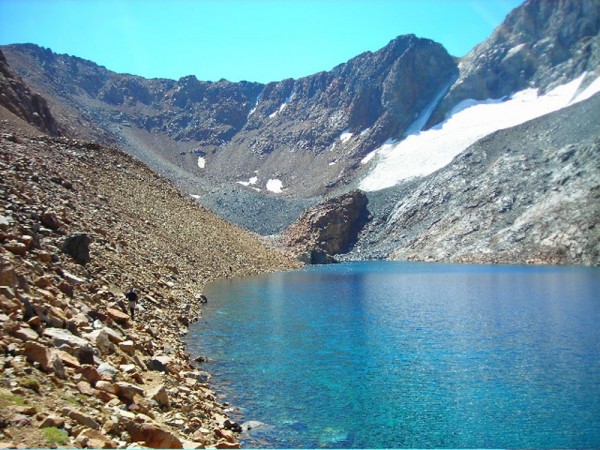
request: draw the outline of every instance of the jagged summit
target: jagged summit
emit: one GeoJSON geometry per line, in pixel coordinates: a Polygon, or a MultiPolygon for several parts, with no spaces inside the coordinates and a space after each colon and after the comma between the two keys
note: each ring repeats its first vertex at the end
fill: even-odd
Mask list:
{"type": "MultiPolygon", "coordinates": [[[[328,72],[323,72],[297,80],[291,79],[265,84],[246,82],[202,82],[192,75],[177,80],[145,79],[111,72],[90,62],[26,45],[5,46],[12,67],[43,95],[52,99],[58,116],[71,125],[70,131],[83,137],[119,143],[158,170],[179,178],[194,177],[207,180],[213,185],[223,182],[244,181],[257,175],[257,188],[265,192],[269,179],[281,180],[284,190],[299,195],[321,194],[346,182],[364,155],[393,136],[400,137],[413,120],[457,71],[455,62],[440,44],[410,35],[397,37],[381,50],[362,54],[328,72]],[[203,158],[204,170],[198,168],[198,156],[203,158]],[[299,169],[312,181],[296,176],[299,169]],[[81,127],[83,121],[91,126],[81,127]]],[[[187,183],[188,190],[205,191],[202,182],[187,183]]]]}
{"type": "Polygon", "coordinates": [[[487,40],[477,46],[462,59],[459,65],[460,75],[429,120],[428,127],[439,123],[453,106],[466,99],[477,99],[500,98],[529,87],[535,87],[543,92],[572,80],[587,72],[587,78],[583,86],[600,76],[600,2],[593,0],[529,0],[520,7],[512,11],[487,40]]]}

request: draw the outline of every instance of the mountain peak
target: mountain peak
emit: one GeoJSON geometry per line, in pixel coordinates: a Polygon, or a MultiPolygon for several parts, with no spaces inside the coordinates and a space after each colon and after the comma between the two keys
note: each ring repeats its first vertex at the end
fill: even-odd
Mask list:
{"type": "Polygon", "coordinates": [[[587,72],[588,82],[600,75],[600,3],[596,0],[529,0],[510,13],[502,24],[497,27],[490,37],[462,58],[459,65],[460,75],[429,120],[428,127],[440,122],[452,107],[466,99],[483,100],[493,98],[501,98],[528,87],[534,87],[544,91],[572,80],[587,72]]]}

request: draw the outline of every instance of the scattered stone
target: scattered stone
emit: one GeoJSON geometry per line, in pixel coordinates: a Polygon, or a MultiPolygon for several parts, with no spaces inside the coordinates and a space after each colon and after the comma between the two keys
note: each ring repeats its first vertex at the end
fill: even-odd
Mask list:
{"type": "Polygon", "coordinates": [[[96,429],[86,429],[77,434],[76,442],[87,448],[99,448],[104,449],[113,448],[117,448],[117,444],[109,438],[96,429]]]}
{"type": "Polygon", "coordinates": [[[80,369],[81,365],[78,359],[72,355],[64,351],[54,349],[53,352],[62,362],[66,367],[72,367],[70,368],[80,369]]]}
{"type": "Polygon", "coordinates": [[[46,328],[43,333],[43,335],[51,338],[54,346],[59,347],[65,345],[72,348],[91,347],[90,342],[87,340],[74,335],[69,331],[65,329],[57,328],[46,328]]]}
{"type": "Polygon", "coordinates": [[[57,230],[61,227],[61,223],[60,221],[54,212],[50,211],[45,211],[47,212],[42,213],[40,217],[40,222],[45,226],[52,230],[57,230]]]}
{"type": "Polygon", "coordinates": [[[16,405],[18,406],[9,406],[9,410],[15,413],[24,415],[31,416],[37,413],[37,410],[35,406],[20,406],[16,405]]]}
{"type": "Polygon", "coordinates": [[[138,424],[131,421],[127,423],[127,431],[130,435],[132,440],[143,442],[145,446],[152,448],[183,448],[182,441],[170,431],[161,428],[156,425],[144,423],[145,424],[138,424]]]}
{"type": "Polygon", "coordinates": [[[25,255],[28,249],[26,245],[21,242],[20,242],[13,240],[4,244],[4,247],[11,252],[16,255],[23,256],[25,255]]]}
{"type": "Polygon", "coordinates": [[[91,385],[95,385],[97,388],[97,383],[101,379],[101,375],[94,366],[87,365],[83,365],[79,368],[79,372],[91,385]]]}
{"type": "Polygon", "coordinates": [[[65,421],[62,417],[54,415],[49,415],[42,420],[38,426],[38,428],[42,428],[51,427],[61,428],[65,426],[65,421]]]}
{"type": "Polygon", "coordinates": [[[224,423],[224,428],[228,430],[230,430],[236,433],[241,433],[242,431],[242,426],[238,423],[229,419],[226,419],[224,423]]]}
{"type": "Polygon", "coordinates": [[[170,403],[168,395],[164,385],[161,384],[147,391],[146,392],[146,397],[156,401],[161,407],[168,408],[170,407],[170,403]]]}
{"type": "Polygon", "coordinates": [[[53,372],[61,378],[65,378],[66,376],[64,367],[59,357],[49,349],[35,342],[24,342],[24,356],[30,361],[39,363],[44,371],[53,372]]]}
{"type": "Polygon", "coordinates": [[[80,424],[85,426],[96,430],[100,429],[100,426],[92,417],[85,414],[80,411],[73,408],[65,407],[62,411],[63,415],[68,417],[80,424]]]}
{"type": "Polygon", "coordinates": [[[211,380],[211,376],[208,372],[202,371],[192,371],[190,372],[183,372],[183,376],[187,378],[191,378],[201,383],[207,383],[211,380]]]}
{"type": "Polygon", "coordinates": [[[91,387],[89,383],[85,381],[81,381],[77,383],[77,388],[79,391],[81,393],[88,396],[93,396],[95,395],[97,391],[91,387]]]}
{"type": "Polygon", "coordinates": [[[106,380],[111,380],[115,378],[118,372],[116,368],[111,365],[107,363],[102,363],[98,366],[97,370],[98,374],[99,374],[101,379],[106,380]]]}
{"type": "Polygon", "coordinates": [[[115,394],[123,401],[127,403],[132,403],[134,400],[134,396],[137,395],[143,396],[144,392],[142,389],[135,385],[129,383],[123,382],[118,382],[114,384],[115,390],[115,394]]]}
{"type": "Polygon", "coordinates": [[[99,330],[95,330],[89,333],[84,335],[84,337],[94,344],[99,349],[101,353],[105,354],[109,354],[114,352],[114,345],[111,341],[109,336],[105,329],[101,329],[99,330]]]}
{"type": "Polygon", "coordinates": [[[34,341],[38,339],[39,335],[34,330],[29,327],[21,327],[13,333],[14,336],[22,340],[27,341],[34,341]]]}
{"type": "Polygon", "coordinates": [[[146,364],[148,369],[154,371],[167,372],[168,370],[168,365],[174,360],[168,356],[164,355],[162,356],[157,356],[152,358],[148,360],[146,364]]]}
{"type": "Polygon", "coordinates": [[[95,383],[95,387],[98,391],[99,390],[113,394],[115,393],[115,388],[114,384],[108,381],[102,380],[100,380],[95,383]]]}
{"type": "Polygon", "coordinates": [[[128,314],[124,313],[124,312],[114,308],[107,308],[106,312],[109,317],[116,322],[123,325],[128,325],[130,320],[130,318],[128,314]]]}
{"type": "Polygon", "coordinates": [[[129,340],[121,342],[118,345],[121,350],[127,354],[131,356],[135,353],[135,347],[133,341],[129,340]]]}

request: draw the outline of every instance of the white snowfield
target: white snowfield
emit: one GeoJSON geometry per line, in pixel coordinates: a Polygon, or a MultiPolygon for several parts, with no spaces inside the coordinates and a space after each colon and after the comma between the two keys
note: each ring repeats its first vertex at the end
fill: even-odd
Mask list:
{"type": "Polygon", "coordinates": [[[198,157],[198,159],[197,164],[200,169],[204,169],[206,166],[206,161],[204,157],[198,157]]]}
{"type": "Polygon", "coordinates": [[[283,184],[281,180],[277,179],[269,179],[266,184],[266,189],[272,192],[277,193],[281,193],[283,188],[283,184]]]}
{"type": "MultiPolygon", "coordinates": [[[[367,191],[375,191],[394,186],[404,180],[428,175],[446,166],[459,154],[478,140],[498,130],[509,128],[589,98],[600,91],[600,76],[583,91],[576,95],[578,89],[585,76],[584,74],[578,78],[539,97],[536,89],[527,89],[516,93],[507,99],[491,99],[483,101],[465,100],[455,107],[444,122],[427,131],[416,131],[397,143],[389,140],[379,148],[365,157],[361,163],[365,164],[374,158],[374,166],[368,175],[359,184],[360,189],[367,191]]],[[[419,121],[423,124],[427,121],[420,117],[419,121]]]]}

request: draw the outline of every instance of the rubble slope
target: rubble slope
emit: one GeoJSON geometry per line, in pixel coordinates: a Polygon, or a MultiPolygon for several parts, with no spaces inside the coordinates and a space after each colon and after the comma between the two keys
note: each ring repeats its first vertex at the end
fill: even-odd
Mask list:
{"type": "MultiPolygon", "coordinates": [[[[207,282],[220,278],[298,267],[289,258],[262,245],[254,236],[214,216],[146,166],[117,150],[92,143],[59,137],[37,136],[24,126],[30,134],[15,132],[14,118],[0,120],[0,365],[0,445],[38,447],[59,445],[102,448],[124,447],[134,442],[151,447],[237,447],[235,429],[206,383],[208,375],[194,368],[180,339],[192,319],[202,314],[198,295],[207,282]],[[62,250],[66,239],[75,234],[89,237],[89,262],[83,264],[62,250]],[[126,312],[122,292],[131,285],[139,289],[141,302],[133,322],[126,312]]],[[[11,114],[0,107],[0,118],[11,114]]]]}

